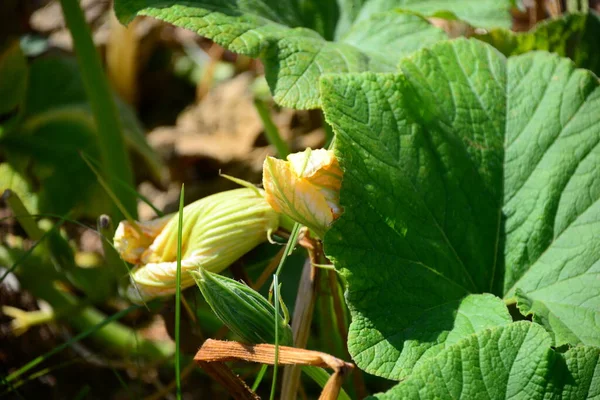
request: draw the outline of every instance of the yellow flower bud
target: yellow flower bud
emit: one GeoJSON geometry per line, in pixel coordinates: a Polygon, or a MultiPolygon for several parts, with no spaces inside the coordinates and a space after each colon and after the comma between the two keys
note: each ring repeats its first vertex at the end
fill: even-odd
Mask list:
{"type": "MultiPolygon", "coordinates": [[[[242,188],[219,193],[203,198],[183,208],[183,217],[181,274],[181,289],[194,285],[194,280],[188,272],[203,268],[212,272],[219,273],[243,255],[267,239],[270,232],[276,230],[279,225],[279,215],[269,205],[264,198],[262,192],[252,188],[242,188]]],[[[155,297],[175,294],[176,288],[178,215],[174,214],[150,223],[140,224],[141,235],[125,221],[121,222],[114,239],[115,246],[123,259],[137,264],[131,274],[132,283],[127,291],[127,296],[134,302],[143,302],[155,297]]]]}
{"type": "Polygon", "coordinates": [[[337,159],[332,151],[323,149],[315,150],[308,149],[303,152],[291,154],[287,157],[287,161],[269,157],[264,161],[263,176],[263,183],[266,194],[266,199],[275,210],[306,226],[314,232],[318,237],[322,238],[329,226],[342,212],[339,202],[339,193],[343,175],[337,159]]]}

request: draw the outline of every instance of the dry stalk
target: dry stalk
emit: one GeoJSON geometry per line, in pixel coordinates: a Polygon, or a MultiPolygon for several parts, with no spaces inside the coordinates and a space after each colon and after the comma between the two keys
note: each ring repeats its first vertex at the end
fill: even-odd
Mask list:
{"type": "MultiPolygon", "coordinates": [[[[294,346],[301,349],[306,347],[310,331],[318,290],[318,286],[320,269],[313,266],[318,263],[319,257],[318,247],[306,237],[301,240],[300,244],[309,250],[310,259],[305,262],[297,295],[292,321],[292,329],[294,340],[294,346]]],[[[300,369],[297,365],[284,368],[282,383],[282,398],[291,400],[295,400],[300,382],[300,369]]]]}
{"type": "Polygon", "coordinates": [[[222,386],[226,388],[230,395],[237,400],[260,400],[260,397],[254,393],[250,387],[242,380],[226,365],[221,363],[199,361],[196,356],[195,360],[200,367],[210,376],[215,380],[219,382],[222,386]]]}
{"type": "MultiPolygon", "coordinates": [[[[151,395],[144,398],[144,400],[158,400],[163,398],[167,398],[172,391],[176,389],[176,382],[174,378],[171,382],[157,392],[151,395]]],[[[195,366],[193,362],[190,362],[184,369],[181,374],[181,380],[183,381],[193,370],[195,366]]]]}
{"type": "Polygon", "coordinates": [[[135,31],[139,18],[132,21],[129,26],[125,27],[119,21],[111,10],[110,17],[110,31],[108,41],[106,47],[106,64],[107,74],[111,83],[120,96],[130,104],[134,104],[137,99],[137,89],[138,55],[139,40],[135,31]]]}
{"type": "MultiPolygon", "coordinates": [[[[236,342],[207,339],[199,350],[194,359],[211,377],[223,384],[235,399],[257,399],[258,397],[249,387],[226,366],[224,362],[241,360],[251,362],[273,365],[275,357],[275,345],[267,344],[248,345],[236,342]]],[[[278,365],[309,366],[334,369],[334,373],[328,381],[322,392],[320,399],[325,400],[336,400],[339,394],[344,377],[352,370],[353,365],[330,355],[325,353],[285,346],[278,346],[278,365]]],[[[281,398],[286,399],[285,394],[281,393],[281,398]]]]}
{"type": "Polygon", "coordinates": [[[199,82],[198,83],[196,89],[196,97],[198,101],[204,98],[209,91],[213,84],[214,74],[215,69],[217,64],[222,58],[224,54],[225,50],[223,47],[215,43],[213,43],[207,52],[210,58],[210,59],[199,82]]]}
{"type": "Polygon", "coordinates": [[[277,268],[282,257],[285,251],[285,247],[282,247],[280,250],[267,266],[256,281],[250,286],[254,289],[258,291],[265,284],[268,279],[272,277],[273,274],[277,268]]]}
{"type": "MultiPolygon", "coordinates": [[[[333,307],[334,307],[336,323],[338,331],[344,344],[346,344],[348,340],[348,334],[345,322],[342,298],[339,296],[337,276],[336,271],[330,270],[328,273],[328,280],[333,301],[333,307]]],[[[366,386],[362,374],[360,370],[356,370],[352,375],[352,380],[356,393],[359,398],[365,398],[367,394],[366,386]]],[[[346,347],[344,347],[346,350],[346,355],[350,357],[346,347]]]]}

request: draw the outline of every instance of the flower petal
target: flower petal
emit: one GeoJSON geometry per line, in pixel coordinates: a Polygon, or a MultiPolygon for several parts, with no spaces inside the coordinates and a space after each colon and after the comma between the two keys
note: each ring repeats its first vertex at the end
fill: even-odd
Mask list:
{"type": "Polygon", "coordinates": [[[333,213],[323,194],[319,192],[318,188],[296,174],[297,169],[293,169],[290,162],[268,157],[265,161],[263,171],[263,183],[266,194],[266,199],[276,211],[282,212],[294,220],[308,227],[321,237],[324,233],[326,228],[333,220],[333,213]]]}
{"type": "Polygon", "coordinates": [[[113,240],[115,248],[120,255],[122,259],[130,263],[135,264],[139,263],[143,253],[150,245],[160,233],[172,217],[172,215],[168,215],[161,218],[146,222],[137,222],[140,232],[134,228],[134,226],[127,221],[121,221],[118,226],[113,240]]]}

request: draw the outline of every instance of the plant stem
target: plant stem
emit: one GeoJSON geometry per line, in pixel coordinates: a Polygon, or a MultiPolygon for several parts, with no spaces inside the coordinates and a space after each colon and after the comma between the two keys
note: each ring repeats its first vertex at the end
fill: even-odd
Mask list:
{"type": "MultiPolygon", "coordinates": [[[[299,286],[293,315],[292,328],[294,339],[294,347],[301,348],[306,348],[307,344],[317,296],[319,290],[320,270],[312,266],[313,262],[317,262],[314,258],[314,252],[309,252],[311,259],[306,261],[304,265],[299,286]]],[[[288,365],[284,369],[281,392],[281,398],[292,400],[296,399],[297,392],[300,381],[300,367],[296,365],[288,365]]]]}
{"type": "Polygon", "coordinates": [[[324,148],[330,148],[335,136],[333,129],[325,120],[323,123],[323,127],[325,134],[325,144],[324,148]]]}
{"type": "Polygon", "coordinates": [[[279,289],[278,276],[273,274],[274,298],[275,316],[274,320],[275,336],[275,352],[273,370],[273,376],[270,396],[270,400],[274,400],[276,388],[278,367],[279,355],[279,335],[278,331],[279,323],[279,289]]]}
{"type": "MultiPolygon", "coordinates": [[[[65,313],[68,323],[81,333],[61,345],[56,347],[49,352],[31,361],[7,377],[6,381],[11,382],[43,361],[74,343],[88,336],[104,347],[105,351],[125,356],[134,353],[144,356],[154,361],[161,360],[171,355],[172,348],[168,343],[162,344],[143,339],[136,338],[137,333],[124,325],[113,321],[125,315],[140,306],[133,306],[109,317],[90,307],[86,307],[77,312],[65,313]]],[[[31,290],[36,296],[44,299],[56,310],[76,309],[78,303],[76,298],[58,290],[52,284],[45,283],[36,285],[38,290],[31,290]]],[[[30,290],[33,286],[27,285],[30,290]]]]}
{"type": "MultiPolygon", "coordinates": [[[[344,305],[341,294],[340,286],[337,277],[337,272],[334,270],[328,270],[327,275],[330,288],[335,316],[335,320],[338,332],[342,340],[344,350],[347,357],[350,357],[346,345],[348,342],[348,334],[345,316],[344,305]]],[[[363,398],[367,397],[367,392],[362,371],[357,369],[352,373],[352,377],[354,388],[358,398],[363,398]]],[[[321,258],[325,259],[324,254],[321,258]]]]}
{"type": "MultiPolygon", "coordinates": [[[[330,377],[329,373],[323,369],[319,367],[309,366],[301,366],[301,370],[323,389],[330,377]]],[[[337,400],[350,400],[350,398],[346,392],[342,387],[339,394],[337,400]]]]}
{"type": "Polygon", "coordinates": [[[176,344],[175,351],[175,363],[176,393],[177,399],[181,399],[181,374],[180,367],[181,369],[180,360],[180,327],[181,305],[181,270],[182,248],[183,213],[184,205],[184,186],[182,183],[179,204],[178,227],[177,248],[177,258],[176,281],[175,306],[175,340],[176,344]]]}
{"type": "Polygon", "coordinates": [[[285,159],[290,152],[288,144],[283,140],[277,127],[273,122],[269,111],[265,103],[259,98],[254,98],[254,104],[259,115],[263,123],[265,131],[265,134],[269,143],[275,147],[280,158],[285,159]]]}
{"type": "MultiPolygon", "coordinates": [[[[65,20],[73,38],[73,42],[85,89],[98,130],[98,140],[103,166],[103,172],[112,190],[121,201],[132,216],[137,217],[136,198],[116,183],[116,179],[120,179],[128,185],[133,187],[133,176],[125,145],[121,124],[107,79],[102,68],[101,60],[93,42],[91,34],[78,0],[60,0],[65,20]]],[[[122,216],[120,211],[114,206],[113,211],[113,219],[121,220],[122,216]]]]}
{"type": "MultiPolygon", "coordinates": [[[[57,319],[63,319],[78,332],[89,332],[84,336],[90,336],[105,352],[116,354],[120,356],[130,356],[135,353],[153,361],[162,360],[173,353],[173,346],[170,342],[163,343],[151,341],[136,337],[137,332],[117,322],[105,323],[112,321],[113,316],[108,317],[93,307],[84,305],[77,297],[60,290],[51,282],[40,278],[41,265],[36,260],[22,267],[19,273],[19,278],[23,286],[27,288],[35,296],[47,301],[54,310],[57,319]]],[[[0,251],[0,260],[4,263],[10,263],[15,256],[6,251],[0,251]]],[[[117,319],[126,314],[121,314],[117,319]]]]}

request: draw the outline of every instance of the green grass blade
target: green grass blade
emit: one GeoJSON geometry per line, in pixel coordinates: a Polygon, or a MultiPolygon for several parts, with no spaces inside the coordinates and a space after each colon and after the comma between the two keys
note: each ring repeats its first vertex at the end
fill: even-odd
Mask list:
{"type": "Polygon", "coordinates": [[[81,400],[85,399],[88,395],[91,389],[89,385],[85,385],[74,398],[74,400],[81,400]]]}
{"type": "Polygon", "coordinates": [[[261,368],[258,373],[253,385],[252,386],[252,391],[256,392],[268,368],[268,366],[267,364],[263,364],[261,367],[261,368]]]}
{"type": "Polygon", "coordinates": [[[133,305],[125,309],[120,311],[107,318],[100,323],[88,329],[73,337],[64,343],[54,348],[45,354],[35,358],[16,371],[10,374],[6,379],[7,382],[11,382],[49,358],[75,343],[83,339],[112,322],[119,319],[134,310],[139,308],[141,306],[133,305]]]}
{"type": "Polygon", "coordinates": [[[114,205],[127,220],[138,233],[142,235],[142,233],[135,220],[133,216],[122,202],[113,189],[103,177],[84,153],[80,153],[81,158],[88,166],[96,176],[98,182],[102,187],[111,199],[114,205]]]}
{"type": "Polygon", "coordinates": [[[22,257],[15,261],[9,269],[4,273],[0,279],[0,283],[26,259],[30,256],[37,246],[44,241],[44,239],[53,235],[59,227],[63,224],[66,219],[66,216],[57,216],[61,219],[58,223],[54,224],[52,228],[45,232],[38,226],[34,216],[31,215],[22,202],[16,193],[13,192],[9,189],[4,191],[2,196],[6,203],[13,213],[12,217],[16,219],[25,231],[29,238],[36,241],[34,245],[24,253],[22,257]]]}
{"type": "Polygon", "coordinates": [[[275,356],[273,368],[273,376],[270,396],[270,400],[274,400],[275,396],[276,388],[278,366],[279,350],[279,338],[278,334],[279,328],[279,289],[278,276],[274,274],[273,278],[274,294],[275,320],[274,318],[275,332],[275,356]]]}
{"type": "MultiPolygon", "coordinates": [[[[302,372],[303,372],[322,388],[324,388],[326,384],[330,377],[329,373],[323,369],[319,367],[309,366],[301,366],[302,372]]],[[[350,396],[346,392],[342,387],[338,396],[338,400],[351,400],[350,396]]]]}
{"type": "Polygon", "coordinates": [[[4,392],[0,393],[0,396],[3,397],[7,394],[12,392],[13,393],[20,399],[21,399],[25,400],[24,396],[18,391],[18,387],[21,385],[14,385],[10,382],[6,381],[4,377],[0,377],[0,384],[8,388],[4,392]]]}
{"type": "Polygon", "coordinates": [[[184,196],[184,184],[182,184],[180,196],[179,207],[178,235],[177,244],[177,261],[176,282],[175,305],[175,340],[176,344],[175,357],[176,391],[177,395],[177,399],[181,399],[181,374],[180,367],[181,369],[180,360],[180,326],[181,304],[181,261],[183,220],[184,196]]]}
{"type": "MultiPolygon", "coordinates": [[[[14,385],[10,384],[9,388],[5,391],[0,394],[0,398],[13,391],[18,394],[16,390],[27,383],[43,376],[67,367],[80,362],[79,358],[74,360],[70,360],[51,367],[45,368],[33,373],[25,378],[22,379],[15,382],[14,385]]],[[[5,381],[1,378],[0,383],[5,383],[5,381]]]]}
{"type": "Polygon", "coordinates": [[[0,278],[0,283],[2,283],[5,278],[19,266],[23,262],[31,255],[38,245],[42,243],[46,237],[48,237],[61,226],[64,220],[62,220],[53,225],[51,229],[43,233],[43,234],[19,259],[8,268],[0,278]]]}
{"type": "Polygon", "coordinates": [[[117,370],[113,367],[111,367],[112,372],[113,372],[120,384],[124,389],[126,392],[128,396],[128,398],[133,399],[135,398],[129,387],[125,381],[123,379],[117,370]]]}
{"type": "Polygon", "coordinates": [[[262,100],[255,98],[254,103],[256,109],[263,123],[266,137],[269,143],[274,146],[280,158],[285,159],[290,152],[288,144],[283,140],[277,127],[272,120],[270,113],[266,105],[262,100]]]}
{"type": "Polygon", "coordinates": [[[6,189],[2,194],[2,198],[11,210],[14,216],[29,237],[33,240],[39,240],[44,234],[43,230],[38,226],[36,221],[32,218],[26,218],[29,216],[29,212],[17,194],[10,189],[6,189]]]}
{"type": "Polygon", "coordinates": [[[287,258],[293,251],[297,243],[300,231],[302,225],[298,223],[295,223],[285,248],[285,250],[276,270],[275,275],[279,276],[280,273],[287,258]]]}
{"type": "MultiPolygon", "coordinates": [[[[165,215],[161,210],[154,206],[152,202],[146,197],[122,180],[118,178],[115,178],[115,183],[131,194],[138,198],[150,207],[151,207],[158,217],[161,217],[165,215]]],[[[97,170],[101,169],[101,163],[96,159],[95,159],[88,154],[84,154],[86,158],[97,170]]],[[[92,171],[96,176],[100,176],[93,170],[92,171]]]]}
{"type": "MultiPolygon", "coordinates": [[[[137,217],[136,198],[115,184],[115,178],[119,178],[133,187],[133,175],[125,145],[125,141],[121,124],[108,81],[103,71],[100,56],[95,46],[88,26],[78,0],[60,0],[65,20],[73,39],[73,43],[86,92],[98,131],[98,142],[103,166],[102,170],[110,188],[123,203],[125,208],[132,217],[137,217]]],[[[119,210],[115,208],[113,218],[120,220],[119,210]]]]}

